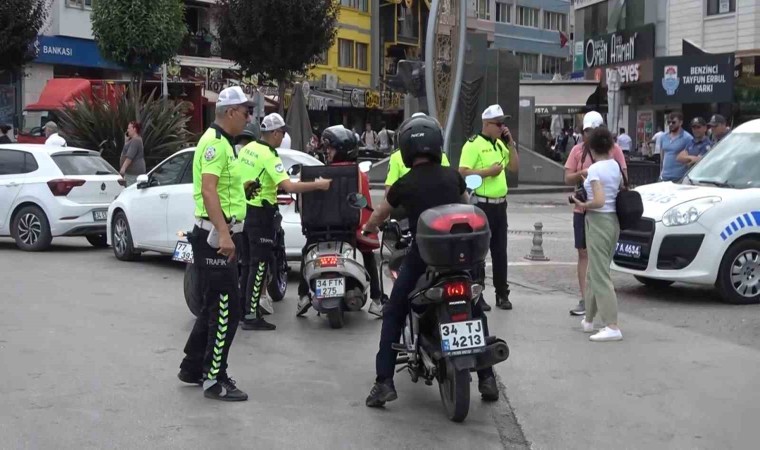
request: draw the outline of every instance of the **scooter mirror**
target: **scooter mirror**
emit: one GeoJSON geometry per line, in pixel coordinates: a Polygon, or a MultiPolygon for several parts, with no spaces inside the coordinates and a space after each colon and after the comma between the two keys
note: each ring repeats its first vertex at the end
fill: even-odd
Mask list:
{"type": "Polygon", "coordinates": [[[370,161],[364,161],[360,163],[359,162],[359,167],[360,171],[366,173],[370,170],[372,166],[372,162],[370,161]]]}
{"type": "Polygon", "coordinates": [[[353,208],[360,209],[367,207],[368,203],[367,198],[360,193],[352,193],[348,195],[347,200],[348,204],[353,208]]]}
{"type": "Polygon", "coordinates": [[[289,168],[287,172],[291,177],[297,176],[301,173],[302,165],[300,164],[295,164],[289,168]]]}
{"type": "Polygon", "coordinates": [[[465,182],[468,189],[473,190],[474,190],[482,186],[483,182],[483,178],[479,175],[475,174],[470,174],[472,175],[469,175],[465,178],[465,182]]]}

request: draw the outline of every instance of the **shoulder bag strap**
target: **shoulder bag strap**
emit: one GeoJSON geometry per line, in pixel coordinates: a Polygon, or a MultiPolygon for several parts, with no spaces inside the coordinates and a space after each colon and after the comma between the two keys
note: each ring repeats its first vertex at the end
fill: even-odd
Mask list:
{"type": "Polygon", "coordinates": [[[629,182],[620,164],[616,159],[615,161],[619,168],[623,181],[623,186],[621,190],[630,190],[630,187],[629,182]]]}

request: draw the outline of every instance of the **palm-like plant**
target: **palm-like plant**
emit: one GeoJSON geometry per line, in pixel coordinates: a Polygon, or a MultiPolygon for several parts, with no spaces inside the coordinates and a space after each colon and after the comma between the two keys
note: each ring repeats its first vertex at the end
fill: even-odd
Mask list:
{"type": "Polygon", "coordinates": [[[189,136],[186,127],[190,119],[186,114],[185,107],[168,99],[157,96],[155,91],[140,100],[135,89],[130,87],[117,92],[115,100],[111,102],[94,97],[90,98],[84,97],[76,101],[73,105],[64,107],[58,114],[60,128],[69,145],[99,151],[103,157],[118,168],[120,154],[125,142],[125,131],[129,122],[135,120],[141,123],[145,157],[153,159],[170,154],[178,150],[186,143],[189,136]]]}

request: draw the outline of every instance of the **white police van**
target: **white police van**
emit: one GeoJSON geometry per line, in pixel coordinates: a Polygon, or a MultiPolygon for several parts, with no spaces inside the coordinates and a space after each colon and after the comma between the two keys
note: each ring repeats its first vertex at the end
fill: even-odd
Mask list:
{"type": "Polygon", "coordinates": [[[675,282],[681,282],[716,287],[725,301],[738,304],[760,303],[760,120],[753,120],[736,128],[707,154],[704,159],[692,168],[683,180],[677,183],[659,183],[638,187],[644,204],[644,215],[636,227],[621,232],[611,269],[632,275],[643,284],[654,287],[666,287],[675,282]]]}

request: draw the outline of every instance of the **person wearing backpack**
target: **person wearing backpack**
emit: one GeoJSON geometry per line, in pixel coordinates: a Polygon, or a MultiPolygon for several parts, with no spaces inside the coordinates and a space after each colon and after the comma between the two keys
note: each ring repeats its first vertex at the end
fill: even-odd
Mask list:
{"type": "Polygon", "coordinates": [[[594,318],[598,312],[605,327],[589,337],[592,342],[601,342],[622,340],[622,334],[618,326],[618,310],[617,299],[610,271],[610,266],[620,232],[620,225],[617,208],[618,198],[624,178],[621,165],[613,158],[612,153],[615,141],[611,133],[603,126],[593,130],[588,139],[588,146],[595,161],[589,168],[583,184],[584,189],[575,193],[572,199],[576,205],[585,210],[585,227],[586,235],[593,238],[587,240],[587,250],[589,259],[585,295],[586,313],[581,322],[582,330],[587,333],[595,333],[594,318]]]}
{"type": "MultiPolygon", "coordinates": [[[[605,124],[601,114],[595,111],[591,111],[584,116],[583,125],[583,140],[579,141],[572,149],[565,164],[565,181],[567,185],[575,186],[577,190],[583,190],[583,183],[587,176],[589,167],[594,163],[595,159],[587,145],[588,137],[593,130],[605,124]]],[[[578,254],[577,272],[581,298],[577,306],[569,312],[574,316],[581,316],[585,314],[585,305],[584,298],[586,287],[586,276],[588,264],[588,254],[586,249],[585,214],[583,210],[576,206],[573,212],[573,223],[575,244],[578,254]]],[[[621,148],[615,144],[610,155],[621,165],[623,171],[627,173],[627,167],[624,155],[621,148]]]]}

